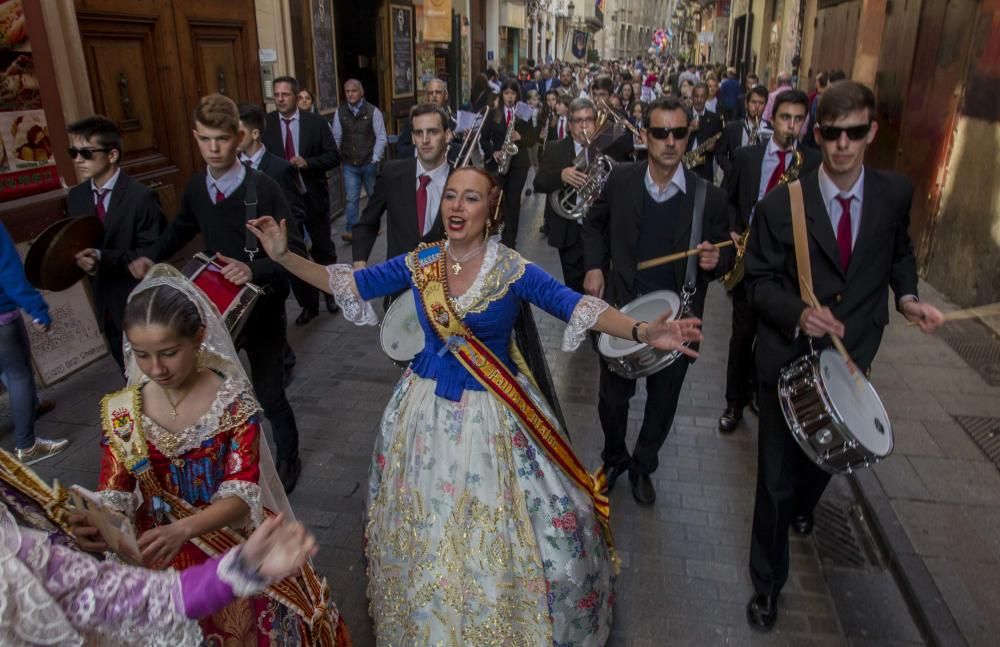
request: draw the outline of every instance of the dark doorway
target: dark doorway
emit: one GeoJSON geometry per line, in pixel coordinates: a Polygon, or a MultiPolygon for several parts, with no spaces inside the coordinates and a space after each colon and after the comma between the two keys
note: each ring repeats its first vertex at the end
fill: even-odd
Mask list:
{"type": "Polygon", "coordinates": [[[383,108],[380,95],[380,87],[377,66],[377,51],[376,36],[378,32],[378,1],[358,2],[354,0],[334,0],[334,8],[338,54],[338,77],[342,83],[348,79],[354,78],[360,81],[365,91],[365,98],[372,104],[383,108]]]}

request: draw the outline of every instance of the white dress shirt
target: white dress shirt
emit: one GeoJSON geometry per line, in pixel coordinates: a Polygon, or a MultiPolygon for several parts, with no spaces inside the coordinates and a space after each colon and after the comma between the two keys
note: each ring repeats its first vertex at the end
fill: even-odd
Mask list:
{"type": "Polygon", "coordinates": [[[211,200],[215,205],[217,191],[221,191],[227,198],[235,192],[243,182],[246,176],[246,168],[238,159],[234,165],[219,178],[213,178],[212,174],[210,170],[206,170],[206,186],[211,200]]]}
{"type": "Polygon", "coordinates": [[[645,187],[648,194],[655,202],[660,203],[668,201],[679,193],[686,193],[686,182],[683,165],[679,165],[666,187],[662,188],[656,184],[652,177],[648,167],[645,176],[645,187]]]}
{"type": "Polygon", "coordinates": [[[439,211],[444,188],[449,176],[449,165],[446,159],[437,169],[428,170],[423,167],[422,163],[418,158],[416,166],[416,177],[415,186],[419,190],[419,176],[426,174],[432,179],[427,186],[428,197],[424,217],[424,226],[421,237],[430,232],[439,211]]]}
{"type": "MultiPolygon", "coordinates": [[[[778,151],[782,150],[776,143],[773,137],[768,142],[762,162],[760,181],[758,195],[758,201],[764,197],[768,183],[771,177],[779,163],[780,159],[778,151]]],[[[793,146],[785,156],[785,167],[782,172],[790,166],[794,157],[795,148],[793,146]]]]}
{"type": "Polygon", "coordinates": [[[852,198],[850,205],[852,245],[852,251],[856,242],[860,228],[864,183],[865,176],[863,167],[860,175],[851,188],[845,192],[839,189],[829,177],[825,170],[821,167],[818,174],[820,191],[836,238],[843,210],[838,198],[852,198]]]}
{"type": "Polygon", "coordinates": [[[718,113],[717,105],[718,103],[718,97],[714,97],[716,98],[711,98],[706,100],[705,106],[706,110],[710,111],[714,113],[718,113]]]}
{"type": "Polygon", "coordinates": [[[99,187],[93,179],[91,181],[91,186],[94,203],[96,208],[98,197],[94,192],[101,191],[105,191],[102,197],[103,204],[106,214],[110,203],[111,194],[121,173],[120,167],[114,174],[103,186],[99,187]]]}

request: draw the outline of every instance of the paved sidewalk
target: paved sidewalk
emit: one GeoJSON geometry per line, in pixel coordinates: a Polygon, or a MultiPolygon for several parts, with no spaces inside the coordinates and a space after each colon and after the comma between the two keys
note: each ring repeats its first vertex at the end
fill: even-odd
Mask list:
{"type": "MultiPolygon", "coordinates": [[[[830,567],[814,539],[792,539],[792,575],[785,590],[777,631],[766,636],[750,632],[743,611],[751,592],[747,564],[756,464],[755,419],[751,414],[733,435],[723,436],[715,429],[722,406],[730,308],[721,287],[713,285],[709,291],[702,356],[688,373],[674,429],[661,453],[661,467],[654,476],[659,498],[655,506],[642,508],[632,500],[626,479],[612,493],[613,525],[622,563],[611,645],[645,647],[664,645],[861,645],[922,643],[891,580],[874,569],[849,571],[830,567]],[[890,632],[870,628],[877,623],[893,625],[890,632]]],[[[901,560],[926,564],[928,580],[949,597],[942,610],[978,645],[995,633],[1000,615],[1000,570],[1000,477],[952,419],[952,413],[1000,416],[996,390],[976,383],[977,376],[939,340],[924,338],[894,321],[875,369],[875,381],[890,410],[897,440],[897,456],[862,476],[882,488],[884,505],[902,521],[877,521],[907,538],[915,548],[901,560]]],[[[291,500],[296,513],[317,534],[321,547],[315,563],[328,579],[358,647],[374,644],[368,617],[362,556],[362,510],[374,430],[400,371],[380,351],[376,329],[356,327],[326,313],[305,328],[288,328],[299,361],[290,393],[302,436],[303,477],[291,500]]],[[[60,404],[37,427],[41,435],[73,438],[73,450],[39,467],[43,477],[94,487],[98,475],[97,404],[101,394],[121,384],[108,358],[45,392],[60,404]]],[[[586,347],[570,355],[558,350],[563,324],[541,313],[536,317],[574,444],[585,465],[596,467],[603,439],[596,412],[597,356],[586,347]]],[[[558,276],[558,258],[538,234],[543,195],[525,198],[520,250],[529,258],[558,276]]],[[[854,504],[850,481],[838,477],[827,499],[854,504]]],[[[630,446],[641,422],[643,389],[639,390],[631,413],[630,446]]],[[[0,443],[9,448],[14,440],[8,420],[0,420],[0,443]]],[[[339,247],[344,260],[349,260],[349,248],[339,247]]],[[[293,319],[298,309],[290,300],[289,313],[293,319]]],[[[384,254],[383,238],[374,253],[384,254]]]]}

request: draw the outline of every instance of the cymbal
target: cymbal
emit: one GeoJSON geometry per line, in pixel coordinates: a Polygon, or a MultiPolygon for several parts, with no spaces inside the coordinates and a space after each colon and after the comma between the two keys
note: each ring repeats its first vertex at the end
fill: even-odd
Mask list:
{"type": "Polygon", "coordinates": [[[33,241],[26,256],[24,265],[26,275],[30,283],[37,288],[57,292],[70,288],[86,274],[76,265],[75,254],[83,249],[99,247],[103,238],[104,228],[103,224],[97,216],[86,216],[59,220],[48,227],[33,241]]]}

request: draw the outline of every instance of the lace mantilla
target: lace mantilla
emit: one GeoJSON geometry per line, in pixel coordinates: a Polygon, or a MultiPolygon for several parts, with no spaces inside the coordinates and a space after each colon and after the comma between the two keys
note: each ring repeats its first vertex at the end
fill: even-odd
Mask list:
{"type": "Polygon", "coordinates": [[[263,510],[261,502],[259,485],[248,481],[238,480],[224,480],[210,500],[214,502],[220,499],[234,496],[240,498],[249,506],[250,510],[247,524],[241,528],[251,532],[263,522],[263,510]]]}
{"type": "Polygon", "coordinates": [[[564,331],[561,347],[563,351],[571,352],[577,349],[583,341],[588,333],[595,325],[600,315],[608,308],[609,304],[598,298],[588,295],[584,295],[575,307],[564,331]]]}
{"type": "Polygon", "coordinates": [[[251,573],[241,559],[242,545],[227,552],[220,561],[217,570],[217,574],[220,580],[230,586],[236,597],[249,597],[259,593],[268,587],[268,582],[263,578],[251,573]]]}
{"type": "Polygon", "coordinates": [[[229,377],[222,383],[211,406],[197,422],[178,433],[169,432],[147,416],[143,415],[143,427],[147,440],[168,458],[176,458],[185,453],[197,448],[204,442],[223,432],[243,424],[260,410],[260,406],[254,398],[252,388],[249,383],[241,379],[229,377]]]}
{"type": "Polygon", "coordinates": [[[129,492],[117,490],[101,490],[96,493],[105,505],[125,515],[130,519],[133,519],[139,503],[137,495],[133,492],[129,492]]]}
{"type": "Polygon", "coordinates": [[[371,304],[362,299],[358,291],[351,266],[346,264],[333,264],[326,267],[329,277],[329,285],[337,305],[341,308],[344,318],[357,325],[377,325],[379,320],[371,304]]]}

